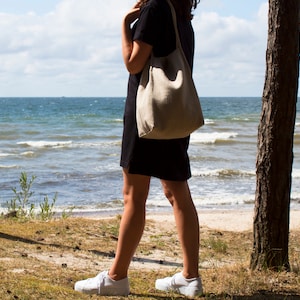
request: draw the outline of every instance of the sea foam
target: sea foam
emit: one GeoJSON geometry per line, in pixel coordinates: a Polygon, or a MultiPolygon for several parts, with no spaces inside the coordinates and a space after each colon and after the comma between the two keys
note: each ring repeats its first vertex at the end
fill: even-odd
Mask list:
{"type": "Polygon", "coordinates": [[[23,142],[18,142],[17,144],[19,145],[36,148],[43,148],[45,147],[56,148],[68,146],[72,144],[72,141],[25,141],[23,142]]]}
{"type": "Polygon", "coordinates": [[[196,132],[191,135],[191,143],[197,143],[210,144],[214,144],[218,142],[226,142],[232,140],[238,136],[238,133],[234,132],[218,132],[206,133],[200,132],[196,132]]]}

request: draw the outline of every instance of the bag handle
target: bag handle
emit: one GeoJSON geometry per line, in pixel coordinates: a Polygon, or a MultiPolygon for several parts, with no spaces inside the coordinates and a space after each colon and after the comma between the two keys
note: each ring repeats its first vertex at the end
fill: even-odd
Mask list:
{"type": "Polygon", "coordinates": [[[183,58],[184,59],[187,70],[189,70],[189,71],[192,76],[192,71],[189,64],[182,47],[181,43],[178,29],[177,25],[177,21],[175,9],[173,5],[170,0],[166,0],[169,5],[172,15],[173,22],[176,38],[176,49],[177,47],[180,51],[183,58]]]}
{"type": "Polygon", "coordinates": [[[170,7],[170,8],[172,15],[173,22],[176,38],[176,47],[178,48],[182,48],[179,35],[177,24],[177,19],[175,10],[173,5],[170,0],[166,0],[170,7]]]}

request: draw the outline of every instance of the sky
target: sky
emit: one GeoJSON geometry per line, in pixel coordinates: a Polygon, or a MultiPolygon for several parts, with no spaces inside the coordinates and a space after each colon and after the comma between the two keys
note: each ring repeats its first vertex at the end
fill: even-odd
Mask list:
{"type": "MultiPolygon", "coordinates": [[[[0,97],[126,97],[128,74],[123,64],[121,50],[121,21],[124,15],[134,4],[135,0],[117,0],[111,1],[93,0],[0,0],[0,97]]],[[[193,24],[196,41],[193,76],[200,97],[244,97],[251,96],[258,97],[262,95],[265,76],[265,56],[267,41],[268,0],[202,0],[194,13],[193,24]]]]}

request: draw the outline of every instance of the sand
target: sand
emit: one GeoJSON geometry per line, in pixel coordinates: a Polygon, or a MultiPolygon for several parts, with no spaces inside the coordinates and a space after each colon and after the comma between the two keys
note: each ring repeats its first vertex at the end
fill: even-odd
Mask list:
{"type": "MultiPolygon", "coordinates": [[[[199,218],[201,227],[206,227],[211,229],[220,230],[239,232],[252,230],[253,226],[253,220],[254,210],[248,210],[199,210],[198,213],[199,218]]],[[[164,214],[160,213],[152,214],[151,213],[147,215],[147,219],[156,221],[157,222],[172,225],[174,225],[174,218],[172,214],[164,214]]],[[[290,230],[300,229],[300,210],[291,210],[290,215],[290,230]]]]}

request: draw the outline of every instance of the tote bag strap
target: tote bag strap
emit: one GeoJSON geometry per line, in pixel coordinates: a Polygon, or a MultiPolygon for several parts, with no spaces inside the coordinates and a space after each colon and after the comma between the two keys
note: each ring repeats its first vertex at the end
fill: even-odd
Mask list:
{"type": "Polygon", "coordinates": [[[173,5],[170,0],[166,0],[169,5],[172,15],[173,22],[176,38],[176,48],[180,49],[180,51],[186,63],[186,68],[188,68],[191,73],[191,70],[185,55],[184,51],[183,51],[181,43],[178,29],[177,24],[177,19],[175,9],[173,5]]]}
{"type": "Polygon", "coordinates": [[[176,38],[176,46],[177,48],[181,48],[181,44],[178,30],[177,25],[177,19],[175,10],[173,5],[170,0],[166,0],[166,1],[170,7],[170,8],[172,15],[173,22],[176,38]]]}

